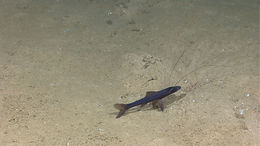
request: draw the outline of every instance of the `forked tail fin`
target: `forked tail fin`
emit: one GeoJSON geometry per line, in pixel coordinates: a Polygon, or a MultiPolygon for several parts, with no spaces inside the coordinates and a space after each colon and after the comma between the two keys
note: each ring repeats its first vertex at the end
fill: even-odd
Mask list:
{"type": "Polygon", "coordinates": [[[128,108],[127,108],[126,104],[114,104],[114,107],[119,110],[120,110],[117,116],[116,117],[116,118],[120,118],[125,112],[128,108]]]}

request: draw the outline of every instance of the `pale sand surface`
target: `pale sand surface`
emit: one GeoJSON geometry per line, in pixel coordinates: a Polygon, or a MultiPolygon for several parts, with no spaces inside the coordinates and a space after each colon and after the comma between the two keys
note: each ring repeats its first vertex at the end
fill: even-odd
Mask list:
{"type": "Polygon", "coordinates": [[[260,145],[260,133],[259,50],[259,2],[252,0],[196,0],[125,0],[121,1],[67,0],[0,0],[0,145],[28,146],[77,145],[160,145],[164,146],[171,145],[181,146],[192,145],[215,145],[240,146],[260,145]],[[168,108],[163,112],[152,108],[150,104],[139,110],[132,110],[119,119],[114,119],[118,111],[112,105],[116,103],[128,103],[144,97],[146,91],[159,90],[177,84],[182,86],[182,90],[164,100],[168,108]],[[178,63],[174,66],[183,52],[185,51],[178,63]]]}

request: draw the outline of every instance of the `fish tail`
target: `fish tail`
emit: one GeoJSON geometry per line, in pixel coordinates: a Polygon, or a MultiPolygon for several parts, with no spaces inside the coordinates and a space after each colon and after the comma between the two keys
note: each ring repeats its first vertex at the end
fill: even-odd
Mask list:
{"type": "Polygon", "coordinates": [[[119,110],[119,112],[117,116],[116,117],[116,118],[120,118],[125,112],[128,108],[127,108],[126,104],[114,104],[114,107],[119,110]]]}

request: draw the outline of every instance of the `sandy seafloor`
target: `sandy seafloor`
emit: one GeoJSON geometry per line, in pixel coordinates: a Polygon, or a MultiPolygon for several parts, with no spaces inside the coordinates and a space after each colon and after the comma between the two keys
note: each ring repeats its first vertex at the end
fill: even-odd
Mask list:
{"type": "Polygon", "coordinates": [[[97,0],[0,0],[0,146],[7,146],[53,146],[64,145],[68,146],[85,145],[154,145],[168,146],[205,145],[247,146],[260,145],[260,137],[259,46],[259,1],[251,0],[124,0],[97,0]],[[176,84],[182,86],[182,90],[164,99],[167,108],[162,112],[147,105],[143,109],[138,108],[131,110],[121,118],[115,119],[118,111],[112,105],[116,103],[128,103],[143,97],[147,91],[153,90],[157,91],[176,84]]]}

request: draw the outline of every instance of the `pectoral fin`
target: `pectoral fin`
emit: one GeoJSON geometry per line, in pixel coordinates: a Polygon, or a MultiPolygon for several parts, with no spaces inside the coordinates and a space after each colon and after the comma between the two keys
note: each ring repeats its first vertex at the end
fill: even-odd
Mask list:
{"type": "Polygon", "coordinates": [[[152,102],[153,108],[158,108],[158,107],[162,110],[160,111],[164,111],[164,105],[162,99],[158,99],[160,100],[156,100],[152,102]]]}
{"type": "Polygon", "coordinates": [[[161,98],[159,101],[159,106],[162,112],[163,110],[164,112],[164,107],[163,100],[161,98]]]}

